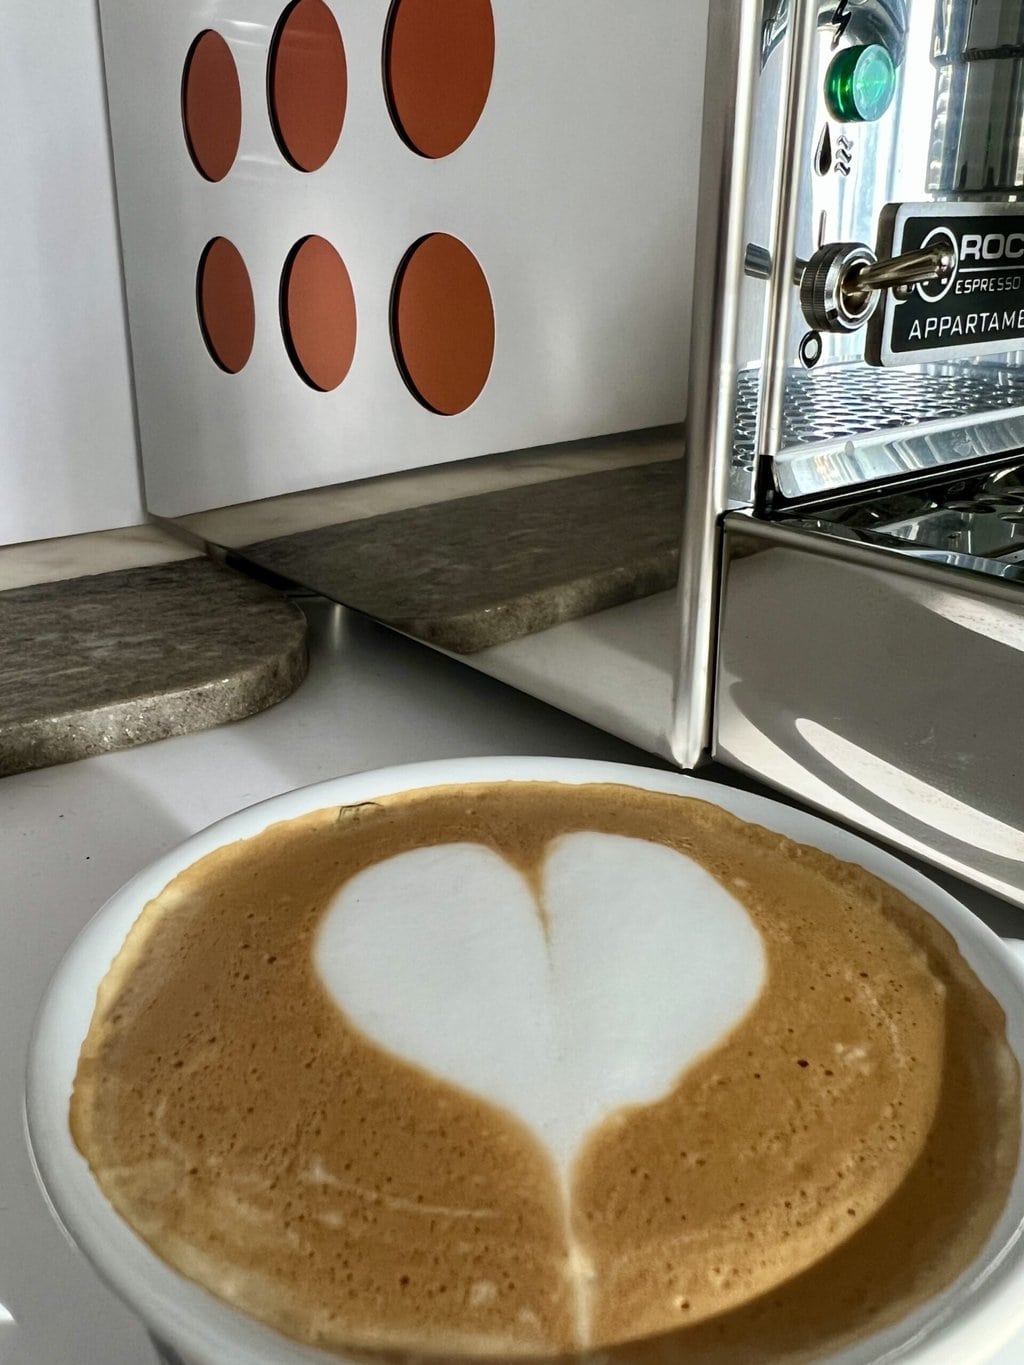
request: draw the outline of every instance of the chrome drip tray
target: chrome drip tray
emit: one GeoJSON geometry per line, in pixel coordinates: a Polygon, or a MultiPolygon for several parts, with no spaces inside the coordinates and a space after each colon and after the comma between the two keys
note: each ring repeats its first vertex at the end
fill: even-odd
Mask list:
{"type": "Polygon", "coordinates": [[[835,505],[811,517],[805,514],[783,517],[782,523],[833,536],[900,549],[917,557],[1024,581],[1024,464],[1019,457],[998,470],[952,480],[940,486],[835,505]]]}
{"type": "Polygon", "coordinates": [[[969,506],[959,502],[951,506],[895,523],[878,525],[877,529],[919,546],[990,558],[1014,561],[1024,556],[1024,508],[1020,504],[1008,511],[983,505],[969,506]]]}

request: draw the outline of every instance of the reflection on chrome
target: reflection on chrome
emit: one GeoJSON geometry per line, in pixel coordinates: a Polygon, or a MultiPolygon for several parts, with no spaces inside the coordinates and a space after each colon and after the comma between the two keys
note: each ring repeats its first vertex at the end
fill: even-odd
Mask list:
{"type": "Polygon", "coordinates": [[[956,625],[1005,646],[1024,652],[1024,618],[1020,611],[959,593],[946,592],[930,586],[918,594],[920,605],[956,625]]]}
{"type": "Polygon", "coordinates": [[[924,825],[993,855],[1012,861],[1024,862],[1024,830],[1013,827],[977,809],[879,757],[812,720],[799,718],[794,722],[798,733],[823,757],[869,791],[884,791],[887,799],[924,825]]]}
{"type": "Polygon", "coordinates": [[[0,1327],[11,1324],[15,1324],[15,1319],[13,1313],[0,1301],[0,1327]]]}

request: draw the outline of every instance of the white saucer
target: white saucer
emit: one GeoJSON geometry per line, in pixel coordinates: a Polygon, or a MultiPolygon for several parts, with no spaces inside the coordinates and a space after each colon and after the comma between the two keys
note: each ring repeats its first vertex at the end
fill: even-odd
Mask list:
{"type": "MultiPolygon", "coordinates": [[[[71,1139],[66,1116],[79,1051],[90,1023],[97,988],[142,906],[179,872],[223,844],[258,833],[269,824],[329,806],[353,804],[416,788],[489,781],[542,780],[571,784],[611,782],[699,798],[845,860],[858,863],[906,893],[949,929],[976,973],[1007,1010],[1009,1043],[1024,1060],[1024,961],[952,897],[891,854],[824,820],[750,793],[670,773],[597,762],[543,758],[486,758],[434,762],[349,776],[291,792],[235,814],[190,839],[132,879],[91,921],[62,962],[40,1010],[29,1060],[27,1108],[31,1145],[39,1176],[57,1217],[103,1278],[132,1306],[153,1332],[192,1365],[304,1365],[343,1359],[296,1345],[220,1303],[170,1269],[112,1211],[71,1139]]],[[[858,1365],[899,1359],[921,1365],[966,1365],[987,1360],[1024,1322],[1024,1162],[1007,1205],[982,1260],[936,1300],[893,1327],[832,1358],[839,1365],[858,1365]]]]}

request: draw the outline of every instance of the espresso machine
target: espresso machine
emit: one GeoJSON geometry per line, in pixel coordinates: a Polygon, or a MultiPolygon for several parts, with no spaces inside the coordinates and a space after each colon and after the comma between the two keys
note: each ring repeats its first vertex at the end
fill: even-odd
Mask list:
{"type": "Polygon", "coordinates": [[[529,0],[221,1],[166,7],[153,0],[100,0],[147,507],[156,519],[247,571],[323,593],[689,769],[711,757],[1024,906],[1024,816],[1015,692],[1024,679],[1024,6],[1017,0],[529,0]],[[453,122],[430,125],[455,72],[473,72],[453,122]],[[430,24],[463,24],[462,45],[429,41],[430,24]],[[293,115],[294,90],[314,92],[320,108],[293,115]]]}
{"type": "MultiPolygon", "coordinates": [[[[733,365],[735,391],[695,410],[723,486],[706,485],[707,521],[691,524],[707,545],[706,565],[683,573],[683,619],[697,650],[707,649],[710,698],[693,696],[675,711],[691,753],[704,723],[715,756],[1019,903],[1024,902],[1024,800],[1018,791],[1017,720],[1005,703],[1021,673],[1024,615],[1020,533],[1024,478],[1020,323],[1024,321],[1024,221],[1018,201],[1024,181],[1024,8],[1014,2],[778,5],[761,25],[760,49],[742,75],[752,93],[750,129],[757,130],[767,54],[779,27],[789,27],[770,217],[758,219],[752,200],[729,214],[746,227],[720,257],[723,289],[712,303],[722,375],[742,341],[742,309],[761,307],[763,347],[754,366],[733,365]],[[750,271],[768,260],[768,278],[754,284],[750,271]]],[[[754,131],[747,165],[765,163],[754,131]]],[[[752,36],[737,33],[734,51],[750,53],[752,36]]]]}

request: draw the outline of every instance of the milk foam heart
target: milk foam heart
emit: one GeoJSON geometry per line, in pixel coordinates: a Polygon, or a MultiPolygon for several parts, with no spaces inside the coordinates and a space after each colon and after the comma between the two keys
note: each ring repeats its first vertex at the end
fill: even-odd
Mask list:
{"type": "Polygon", "coordinates": [[[767,967],[760,935],[744,909],[710,873],[672,848],[642,839],[582,831],[553,839],[543,865],[539,899],[519,871],[494,851],[475,843],[452,843],[404,852],[366,869],[347,882],[324,916],[315,948],[317,971],[353,1024],[390,1052],[513,1113],[546,1143],[564,1177],[589,1130],[618,1108],[651,1103],[667,1093],[683,1071],[737,1025],[761,993],[767,967]]]}

